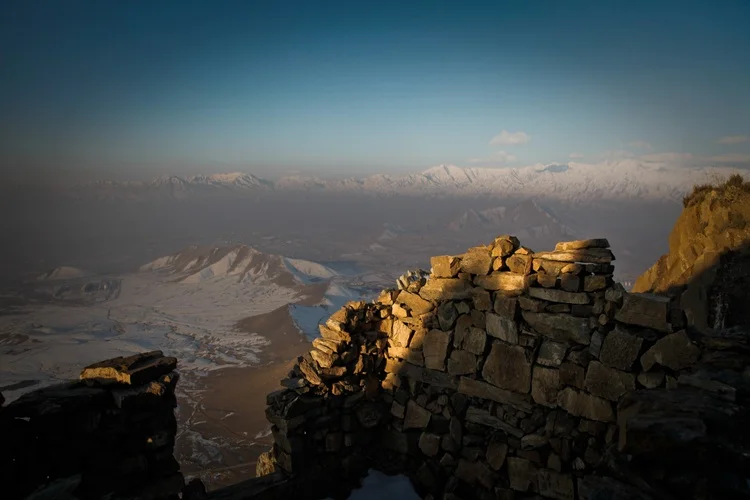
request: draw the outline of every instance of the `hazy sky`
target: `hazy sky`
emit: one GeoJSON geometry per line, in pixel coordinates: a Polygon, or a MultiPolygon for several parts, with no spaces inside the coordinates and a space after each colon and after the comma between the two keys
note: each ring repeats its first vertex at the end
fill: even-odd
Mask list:
{"type": "Polygon", "coordinates": [[[535,0],[482,2],[458,1],[212,1],[19,0],[4,3],[0,19],[0,150],[3,169],[81,169],[103,178],[126,172],[245,170],[259,172],[326,169],[352,173],[424,168],[440,163],[475,166],[566,161],[571,157],[593,158],[605,151],[627,150],[640,154],[683,153],[718,161],[750,159],[750,1],[535,0]]]}

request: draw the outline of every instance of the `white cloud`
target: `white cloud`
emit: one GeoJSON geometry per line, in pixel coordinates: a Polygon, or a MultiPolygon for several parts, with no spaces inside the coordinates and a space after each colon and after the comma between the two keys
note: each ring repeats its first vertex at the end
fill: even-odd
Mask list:
{"type": "Polygon", "coordinates": [[[706,158],[707,161],[717,163],[750,163],[750,154],[723,154],[706,158]]]}
{"type": "Polygon", "coordinates": [[[492,138],[489,145],[516,145],[528,143],[530,140],[530,136],[524,132],[519,132],[511,133],[505,130],[504,130],[492,138]]]}
{"type": "Polygon", "coordinates": [[[628,143],[628,147],[635,149],[650,150],[648,151],[653,150],[653,146],[649,143],[645,141],[639,140],[640,141],[635,141],[628,143]]]}
{"type": "Polygon", "coordinates": [[[743,143],[750,142],[750,136],[746,135],[737,135],[735,136],[729,136],[723,137],[717,141],[720,144],[730,145],[739,144],[743,143]]]}
{"type": "Polygon", "coordinates": [[[504,151],[496,151],[486,158],[479,158],[467,160],[471,163],[476,163],[500,165],[517,160],[515,156],[504,151]]]}
{"type": "Polygon", "coordinates": [[[569,158],[574,159],[580,159],[585,157],[585,155],[581,153],[578,153],[574,152],[569,155],[569,158]]]}

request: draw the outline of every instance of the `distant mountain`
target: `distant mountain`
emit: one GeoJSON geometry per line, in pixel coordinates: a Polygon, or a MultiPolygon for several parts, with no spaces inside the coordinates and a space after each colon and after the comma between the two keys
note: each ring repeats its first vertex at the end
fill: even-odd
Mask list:
{"type": "Polygon", "coordinates": [[[548,208],[544,207],[534,200],[530,199],[510,207],[500,206],[478,211],[472,209],[467,211],[448,225],[449,229],[453,231],[479,231],[493,233],[503,233],[514,234],[523,241],[553,238],[559,238],[564,239],[575,235],[574,230],[563,222],[548,208]]]}
{"type": "Polygon", "coordinates": [[[68,266],[61,266],[44,273],[36,278],[39,281],[46,281],[63,280],[83,278],[89,277],[93,275],[91,272],[77,268],[68,266]]]}
{"type": "Polygon", "coordinates": [[[381,174],[360,178],[326,179],[299,175],[283,177],[274,182],[244,173],[221,174],[184,177],[174,176],[162,177],[149,182],[97,182],[74,186],[69,192],[74,197],[86,199],[137,200],[162,199],[181,199],[203,196],[246,196],[254,194],[287,193],[332,193],[386,196],[487,196],[546,199],[573,203],[601,200],[679,200],[695,183],[704,183],[712,173],[734,173],[735,169],[677,167],[634,159],[626,159],[593,165],[581,163],[534,165],[518,168],[465,168],[449,165],[440,165],[419,173],[396,176],[381,174]]]}
{"type": "Polygon", "coordinates": [[[180,252],[157,259],[141,267],[140,272],[158,271],[175,275],[182,283],[197,283],[219,279],[230,279],[240,282],[271,282],[284,286],[293,286],[299,284],[309,284],[329,280],[338,275],[336,270],[319,263],[264,253],[243,244],[226,247],[204,247],[192,246],[180,252]]]}
{"type": "Polygon", "coordinates": [[[275,189],[273,183],[246,173],[224,173],[209,175],[199,175],[183,177],[179,176],[163,176],[147,182],[123,181],[99,181],[76,185],[69,189],[69,193],[72,197],[82,199],[117,200],[139,201],[169,199],[184,199],[204,196],[229,195],[243,196],[255,192],[263,192],[275,189]]]}

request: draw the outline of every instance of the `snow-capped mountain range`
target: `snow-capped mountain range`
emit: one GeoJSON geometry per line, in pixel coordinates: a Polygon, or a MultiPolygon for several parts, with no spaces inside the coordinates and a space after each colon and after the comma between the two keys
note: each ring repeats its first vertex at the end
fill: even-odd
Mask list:
{"type": "Polygon", "coordinates": [[[233,173],[182,177],[174,176],[161,177],[149,182],[100,181],[73,186],[67,193],[81,199],[124,200],[182,199],[203,196],[226,195],[242,196],[281,193],[328,193],[387,196],[391,195],[412,196],[491,196],[553,199],[566,202],[583,202],[601,200],[678,200],[697,183],[704,183],[713,176],[733,174],[737,169],[712,167],[690,168],[674,166],[634,159],[625,159],[597,164],[574,163],[546,165],[534,165],[518,168],[466,168],[449,165],[440,165],[418,173],[399,175],[378,174],[360,178],[323,179],[312,176],[287,176],[274,181],[266,180],[247,173],[233,173]]]}

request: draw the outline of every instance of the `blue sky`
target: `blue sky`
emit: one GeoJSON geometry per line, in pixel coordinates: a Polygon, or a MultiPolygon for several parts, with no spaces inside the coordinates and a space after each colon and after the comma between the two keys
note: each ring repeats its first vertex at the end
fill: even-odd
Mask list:
{"type": "Polygon", "coordinates": [[[509,166],[567,161],[572,153],[592,161],[612,151],[624,150],[637,154],[688,153],[697,158],[740,162],[750,157],[750,2],[746,0],[672,1],[531,0],[522,2],[260,1],[65,1],[13,0],[0,16],[0,156],[3,169],[48,172],[85,171],[99,177],[145,173],[244,170],[268,175],[295,170],[357,174],[423,169],[442,162],[466,166],[509,166]]]}

